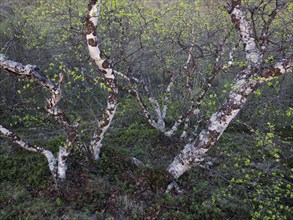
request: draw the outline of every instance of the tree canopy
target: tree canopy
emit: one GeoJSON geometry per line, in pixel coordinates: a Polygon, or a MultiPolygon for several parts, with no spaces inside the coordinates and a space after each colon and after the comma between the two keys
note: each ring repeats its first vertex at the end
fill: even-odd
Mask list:
{"type": "MultiPolygon", "coordinates": [[[[45,190],[55,190],[56,204],[62,207],[62,200],[69,199],[70,191],[66,186],[72,186],[74,196],[86,198],[89,192],[99,191],[94,184],[87,187],[78,184],[78,179],[85,184],[92,181],[108,183],[112,188],[102,187],[101,191],[111,194],[117,186],[119,195],[133,198],[136,202],[130,208],[123,204],[119,210],[112,209],[105,215],[106,209],[96,208],[89,212],[97,218],[113,218],[117,215],[136,218],[235,218],[239,209],[243,219],[275,219],[292,217],[292,179],[293,57],[292,39],[293,3],[288,0],[249,0],[205,1],[201,0],[155,1],[109,1],[41,0],[19,2],[3,0],[0,18],[1,47],[0,66],[0,125],[3,165],[3,186],[15,176],[9,163],[18,165],[17,146],[35,153],[39,161],[39,154],[45,156],[47,164],[30,168],[23,166],[33,180],[44,182],[45,190]],[[47,166],[53,177],[34,175],[30,169],[46,172],[47,166]],[[167,197],[161,202],[153,197],[157,192],[167,197]],[[173,202],[175,211],[168,209],[164,215],[164,203],[169,207],[173,202]],[[201,202],[191,202],[199,193],[201,202]],[[151,196],[151,210],[146,206],[151,196]],[[200,193],[200,188],[210,192],[200,193]],[[187,204],[187,210],[181,210],[187,204]]],[[[30,158],[26,152],[18,158],[30,158]]],[[[108,195],[107,205],[112,206],[108,195]]],[[[89,204],[94,201],[91,197],[89,204]]]]}

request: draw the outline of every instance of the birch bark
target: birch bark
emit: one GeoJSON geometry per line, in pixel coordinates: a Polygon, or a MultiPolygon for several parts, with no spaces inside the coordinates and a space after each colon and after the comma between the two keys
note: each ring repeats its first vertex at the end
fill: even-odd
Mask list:
{"type": "Polygon", "coordinates": [[[209,149],[213,146],[223,133],[233,119],[244,106],[249,95],[264,82],[271,80],[275,77],[280,76],[288,72],[292,72],[293,64],[293,58],[285,59],[278,62],[269,68],[261,70],[262,58],[262,54],[256,45],[255,38],[252,33],[250,26],[240,8],[242,2],[233,0],[230,5],[229,12],[233,23],[239,31],[244,48],[248,65],[245,69],[238,74],[234,84],[234,89],[230,92],[227,100],[220,110],[212,115],[208,122],[206,128],[201,131],[197,139],[192,143],[185,145],[184,149],[178,154],[167,169],[167,172],[171,174],[174,178],[178,178],[185,172],[194,166],[198,166],[204,160],[204,156],[209,149]]]}
{"type": "Polygon", "coordinates": [[[100,156],[100,151],[102,146],[102,142],[103,138],[111,123],[117,108],[117,102],[118,88],[116,82],[116,76],[115,72],[112,68],[108,60],[102,58],[100,48],[99,50],[97,34],[96,30],[98,22],[98,18],[100,13],[100,7],[101,1],[91,0],[88,5],[88,10],[89,10],[86,22],[86,35],[87,43],[91,58],[94,60],[98,68],[103,74],[107,87],[108,85],[109,91],[107,103],[107,107],[101,119],[97,121],[96,131],[95,131],[91,142],[90,143],[90,149],[92,156],[94,160],[98,160],[100,156]]]}
{"type": "Polygon", "coordinates": [[[59,179],[63,180],[66,178],[67,164],[67,159],[69,155],[76,140],[77,134],[77,130],[76,125],[72,123],[62,110],[57,106],[61,98],[61,90],[60,85],[64,75],[60,75],[59,81],[58,85],[52,82],[35,66],[31,65],[24,65],[20,63],[9,60],[4,56],[2,54],[0,57],[0,68],[5,70],[11,75],[21,78],[27,79],[31,79],[40,84],[40,85],[51,93],[51,97],[47,101],[46,107],[45,108],[49,114],[53,116],[56,121],[64,128],[67,134],[67,138],[65,147],[59,147],[59,156],[55,158],[52,152],[43,148],[39,147],[35,147],[24,141],[7,129],[1,126],[0,132],[14,142],[23,148],[30,151],[42,153],[47,158],[50,170],[52,173],[55,180],[59,179]]]}

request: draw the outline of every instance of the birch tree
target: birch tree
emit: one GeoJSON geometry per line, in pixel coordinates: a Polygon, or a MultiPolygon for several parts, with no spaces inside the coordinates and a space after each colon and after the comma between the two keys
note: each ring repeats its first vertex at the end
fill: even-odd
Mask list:
{"type": "Polygon", "coordinates": [[[47,101],[45,108],[48,113],[63,127],[67,134],[67,138],[65,146],[60,146],[57,155],[42,146],[35,146],[26,141],[11,131],[6,127],[0,125],[0,132],[6,137],[19,146],[29,151],[44,155],[47,159],[49,168],[56,183],[60,180],[66,180],[67,163],[67,159],[73,148],[84,146],[89,149],[92,158],[95,160],[99,159],[100,154],[100,150],[105,133],[110,125],[116,110],[118,89],[116,83],[115,77],[116,73],[112,69],[109,62],[105,59],[101,58],[101,54],[97,43],[96,32],[96,27],[100,10],[99,2],[93,5],[89,4],[90,9],[88,13],[86,25],[86,36],[88,47],[91,57],[95,62],[100,71],[104,74],[104,78],[103,82],[108,86],[109,95],[107,101],[107,107],[101,119],[97,120],[96,125],[96,130],[93,135],[92,139],[88,145],[84,143],[80,144],[76,143],[78,133],[77,128],[78,124],[73,123],[65,113],[58,105],[62,97],[62,92],[61,85],[64,79],[64,75],[61,72],[57,83],[52,82],[40,69],[33,65],[25,65],[8,59],[8,58],[1,54],[0,61],[0,68],[10,75],[26,80],[32,80],[42,86],[46,90],[50,92],[51,96],[47,101]]]}
{"type": "MultiPolygon", "coordinates": [[[[250,94],[262,84],[288,72],[292,72],[292,57],[284,57],[270,66],[265,65],[264,56],[266,56],[267,49],[269,45],[268,33],[271,25],[277,15],[288,3],[276,4],[268,18],[264,18],[264,26],[261,32],[261,36],[258,40],[253,30],[257,27],[253,24],[253,28],[247,19],[242,6],[241,1],[228,1],[227,10],[233,24],[238,31],[243,47],[243,51],[245,55],[246,64],[243,69],[239,71],[226,101],[219,110],[213,114],[208,121],[206,127],[190,142],[185,145],[183,149],[175,158],[166,171],[174,178],[178,178],[184,173],[192,167],[201,165],[208,150],[216,143],[230,123],[244,106],[250,94]]],[[[214,66],[203,90],[187,112],[179,117],[169,131],[165,126],[165,118],[168,107],[167,102],[170,95],[170,91],[176,78],[174,74],[169,83],[166,87],[163,108],[154,97],[148,95],[148,100],[154,107],[154,111],[157,119],[153,118],[138,90],[132,84],[141,84],[146,94],[150,91],[143,81],[133,77],[129,77],[122,73],[117,71],[112,71],[130,83],[130,87],[125,88],[118,86],[120,90],[125,91],[131,94],[135,97],[143,111],[145,117],[150,125],[163,133],[167,136],[172,136],[178,129],[181,124],[186,124],[192,115],[198,113],[203,98],[211,86],[211,83],[218,72],[227,71],[234,63],[233,52],[238,47],[238,43],[230,50],[228,62],[220,65],[219,62],[223,53],[224,48],[218,48],[214,66]]],[[[188,49],[188,56],[183,68],[191,72],[190,67],[192,47],[188,49]]],[[[92,1],[90,9],[99,12],[100,1],[92,1]]],[[[191,90],[187,85],[187,91],[191,90]]],[[[229,38],[228,34],[224,39],[229,38]]],[[[224,43],[219,44],[224,46],[224,43]]]]}
{"type": "Polygon", "coordinates": [[[167,169],[167,172],[171,174],[173,178],[177,178],[194,166],[199,166],[203,161],[206,154],[210,149],[219,139],[232,120],[236,117],[239,112],[244,106],[252,92],[264,83],[268,81],[292,71],[293,61],[292,57],[285,57],[269,67],[265,67],[264,62],[264,55],[268,47],[268,33],[270,26],[278,12],[290,2],[282,2],[282,4],[277,4],[276,7],[270,15],[263,28],[261,41],[257,41],[252,29],[251,25],[248,21],[242,7],[241,1],[228,1],[228,5],[227,10],[235,27],[239,32],[245,54],[247,64],[243,70],[239,71],[234,83],[233,89],[229,94],[227,101],[223,104],[221,108],[211,116],[205,128],[199,133],[198,138],[191,143],[184,146],[183,150],[175,157],[173,161],[167,169]]]}
{"type": "MultiPolygon", "coordinates": [[[[82,143],[89,151],[93,160],[99,160],[103,139],[113,120],[118,104],[118,92],[125,92],[134,96],[139,105],[146,120],[152,127],[169,137],[173,136],[180,130],[180,138],[190,137],[186,144],[167,169],[166,173],[173,179],[179,178],[185,172],[195,166],[201,166],[206,154],[219,139],[231,122],[245,105],[251,93],[266,82],[292,71],[292,54],[288,53],[276,57],[267,64],[268,57],[276,54],[270,51],[279,46],[279,42],[275,42],[271,37],[272,33],[272,26],[279,13],[289,5],[290,1],[276,1],[276,3],[261,1],[259,5],[251,8],[239,1],[228,1],[227,11],[229,16],[229,20],[236,30],[240,38],[235,40],[229,25],[223,24],[228,30],[217,29],[212,37],[208,37],[213,31],[204,33],[204,29],[210,29],[209,25],[197,26],[205,22],[189,23],[188,37],[182,37],[183,33],[179,30],[174,34],[176,43],[175,48],[180,51],[180,57],[175,49],[170,52],[173,65],[167,67],[163,65],[163,57],[157,56],[156,62],[162,66],[164,74],[170,73],[164,83],[163,94],[159,97],[152,94],[158,85],[137,76],[148,74],[148,67],[142,75],[139,71],[131,74],[116,70],[112,65],[111,60],[105,58],[101,51],[100,36],[103,30],[98,20],[101,13],[102,1],[90,0],[88,6],[85,28],[85,37],[90,57],[102,75],[99,79],[107,87],[107,106],[101,118],[95,120],[95,130],[89,143],[82,143]],[[234,55],[238,51],[238,58],[244,56],[243,68],[239,69],[226,101],[207,121],[204,128],[200,127],[202,108],[205,99],[212,88],[214,81],[218,74],[233,71],[231,67],[235,67],[236,61],[234,55]],[[172,103],[177,101],[181,105],[180,97],[188,97],[188,107],[170,122],[167,118],[172,103]],[[202,75],[198,70],[199,61],[204,68],[208,62],[210,67],[203,78],[201,87],[197,89],[198,83],[194,83],[194,77],[202,75]],[[180,90],[179,98],[173,100],[174,91],[179,85],[185,89],[180,90]],[[256,14],[263,20],[258,25],[253,18],[256,14]],[[118,78],[124,80],[123,84],[116,83],[118,78]],[[195,135],[188,136],[188,131],[192,131],[195,135]],[[240,51],[239,39],[243,48],[240,51]],[[201,38],[196,38],[198,31],[201,38]],[[220,37],[216,35],[224,32],[220,37]],[[197,133],[198,128],[203,129],[197,133]],[[186,44],[186,38],[190,41],[186,44]],[[177,69],[171,69],[176,65],[177,69]],[[201,39],[204,43],[199,42],[201,39]]],[[[77,127],[58,105],[61,98],[61,83],[63,79],[62,73],[57,83],[52,82],[49,78],[34,66],[14,62],[1,55],[1,67],[10,75],[25,79],[32,79],[50,93],[51,97],[47,100],[46,111],[63,127],[67,134],[67,140],[65,146],[60,146],[58,156],[41,146],[34,146],[22,139],[7,128],[1,126],[0,130],[2,134],[26,150],[42,154],[47,158],[50,169],[55,179],[65,179],[66,169],[67,169],[66,160],[73,148],[77,146],[77,127]]],[[[198,7],[192,8],[179,2],[179,8],[194,10],[191,21],[202,8],[198,7]]],[[[140,15],[144,23],[141,27],[145,27],[149,24],[156,21],[158,17],[149,18],[145,15],[140,15]]],[[[182,18],[178,25],[184,25],[190,17],[181,17],[178,15],[173,18],[172,22],[182,18]]],[[[217,20],[217,16],[212,13],[210,22],[217,20]]],[[[209,11],[208,7],[217,3],[205,2],[208,6],[204,10],[209,11]]],[[[132,63],[140,66],[137,56],[132,63]]],[[[160,29],[159,24],[153,23],[154,28],[160,29]]],[[[166,27],[168,36],[173,31],[166,27]]],[[[168,190],[175,186],[177,184],[170,184],[168,190]]],[[[141,41],[138,50],[144,46],[141,41]]],[[[160,43],[153,39],[150,43],[160,43]]],[[[195,0],[193,6],[200,2],[195,0]]],[[[290,38],[286,44],[290,44],[290,38]]],[[[165,50],[170,49],[166,46],[165,50]]],[[[145,55],[142,51],[141,56],[145,55]]]]}
{"type": "Polygon", "coordinates": [[[117,105],[117,100],[118,88],[116,82],[116,77],[117,73],[113,70],[109,61],[101,57],[101,52],[98,46],[98,40],[96,30],[98,22],[100,11],[100,1],[90,1],[88,7],[89,11],[86,23],[86,35],[87,43],[91,58],[95,61],[96,65],[103,74],[105,79],[105,82],[109,89],[108,101],[107,102],[107,107],[102,119],[97,122],[97,127],[92,140],[90,144],[90,148],[92,155],[95,160],[99,160],[101,146],[102,146],[101,142],[106,132],[110,125],[115,113],[117,105]]]}
{"type": "Polygon", "coordinates": [[[149,124],[151,126],[168,137],[173,137],[180,131],[179,137],[188,139],[187,131],[191,130],[190,122],[196,122],[191,126],[198,127],[202,113],[200,109],[204,99],[213,86],[213,81],[217,75],[226,71],[232,66],[233,54],[234,49],[232,49],[228,60],[226,60],[226,50],[228,36],[232,30],[225,31],[226,36],[220,39],[211,36],[211,41],[204,41],[201,35],[215,35],[215,33],[220,33],[225,25],[225,18],[218,19],[216,27],[208,30],[204,30],[204,26],[211,21],[205,15],[205,11],[209,8],[200,6],[196,0],[191,3],[169,3],[173,6],[167,5],[164,10],[157,12],[156,20],[153,25],[154,35],[158,35],[158,39],[153,39],[150,44],[156,44],[153,46],[155,59],[152,63],[159,62],[160,74],[163,75],[164,85],[157,85],[164,88],[157,92],[156,83],[150,79],[149,73],[145,78],[139,77],[135,78],[136,74],[123,78],[131,85],[127,88],[120,89],[134,96],[142,111],[143,115],[149,124]],[[207,55],[212,57],[208,63],[212,66],[209,70],[200,71],[199,63],[203,61],[207,55]],[[170,114],[173,103],[180,103],[176,112],[176,118],[170,114]],[[164,43],[168,44],[170,40],[172,43],[169,49],[168,46],[161,48],[164,43]],[[196,29],[196,25],[206,23],[201,27],[196,29]],[[205,83],[202,87],[198,85],[205,83]],[[178,21],[178,16],[182,19],[178,21]],[[166,57],[161,55],[166,53],[166,57]],[[198,119],[197,123],[195,119],[198,119]]]}
{"type": "Polygon", "coordinates": [[[62,180],[66,179],[67,163],[67,159],[72,149],[77,137],[77,129],[75,124],[73,124],[63,111],[59,108],[58,104],[61,98],[61,84],[63,80],[63,76],[64,75],[60,74],[58,83],[54,83],[45,76],[36,66],[30,65],[23,65],[20,63],[9,60],[3,55],[0,56],[0,68],[5,70],[9,74],[21,78],[28,80],[32,80],[41,85],[42,87],[50,92],[51,96],[47,101],[45,108],[48,113],[64,128],[67,134],[67,138],[65,146],[60,146],[58,154],[56,156],[50,151],[41,146],[36,146],[32,145],[28,142],[22,139],[18,136],[8,129],[0,125],[0,132],[5,136],[18,145],[26,150],[42,154],[45,156],[48,162],[48,165],[51,172],[55,181],[62,180]]]}

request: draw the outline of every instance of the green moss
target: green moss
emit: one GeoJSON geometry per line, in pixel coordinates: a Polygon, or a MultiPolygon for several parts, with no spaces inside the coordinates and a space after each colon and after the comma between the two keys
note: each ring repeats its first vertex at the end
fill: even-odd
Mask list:
{"type": "Polygon", "coordinates": [[[17,180],[23,184],[27,184],[40,187],[45,187],[49,185],[48,181],[50,181],[51,177],[46,158],[41,155],[32,153],[16,147],[12,149],[10,154],[0,154],[0,179],[3,181],[12,181],[17,180]]]}

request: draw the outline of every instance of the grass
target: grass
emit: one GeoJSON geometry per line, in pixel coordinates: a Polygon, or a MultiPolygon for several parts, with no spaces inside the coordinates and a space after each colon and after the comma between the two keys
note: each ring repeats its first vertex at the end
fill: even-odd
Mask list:
{"type": "MultiPolygon", "coordinates": [[[[142,125],[138,124],[129,129],[117,129],[112,131],[112,136],[108,135],[105,141],[101,159],[94,163],[81,156],[79,152],[74,152],[69,161],[68,177],[61,190],[56,190],[52,184],[52,180],[44,157],[22,150],[1,138],[0,155],[0,219],[167,219],[257,219],[261,218],[274,219],[288,219],[292,218],[291,186],[293,181],[291,172],[292,164],[289,159],[293,148],[280,142],[273,147],[282,153],[277,161],[268,145],[257,146],[258,141],[255,135],[235,132],[224,134],[218,143],[209,153],[207,159],[213,162],[213,166],[209,169],[195,168],[186,173],[178,180],[178,184],[185,190],[185,194],[164,194],[168,182],[165,173],[165,169],[180,148],[179,143],[166,138],[142,125]],[[144,167],[136,167],[130,159],[134,156],[146,163],[144,167]],[[275,182],[279,184],[278,188],[274,187],[275,182]],[[273,201],[277,196],[279,200],[273,201]],[[258,201],[260,197],[264,202],[258,201]]],[[[42,143],[51,149],[55,149],[59,142],[64,140],[61,136],[53,137],[45,141],[41,138],[36,138],[35,143],[42,143]]]]}

